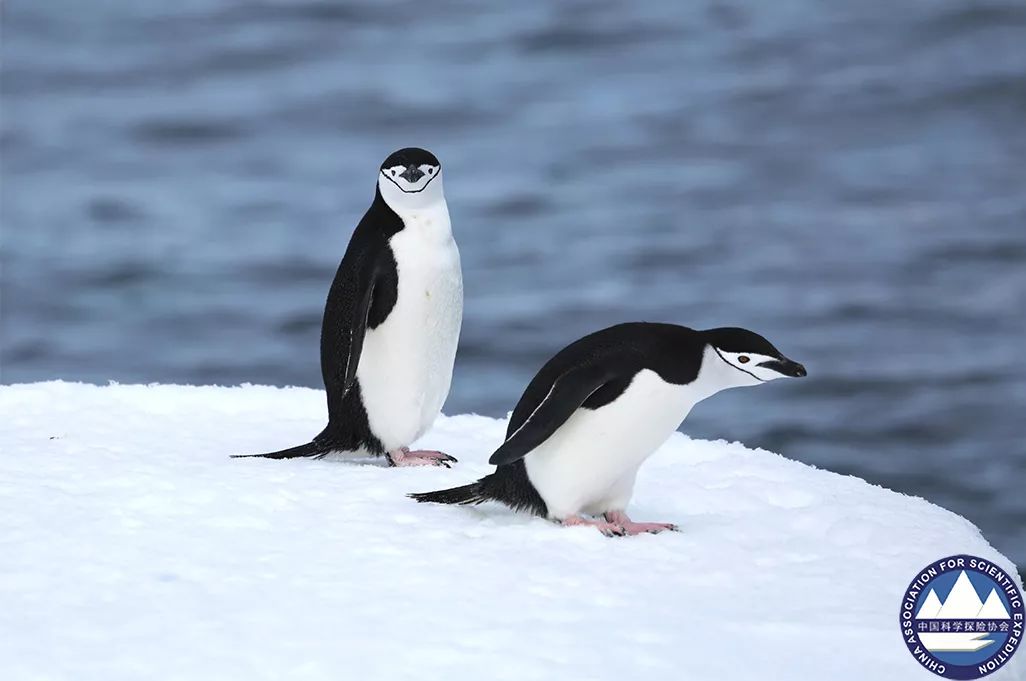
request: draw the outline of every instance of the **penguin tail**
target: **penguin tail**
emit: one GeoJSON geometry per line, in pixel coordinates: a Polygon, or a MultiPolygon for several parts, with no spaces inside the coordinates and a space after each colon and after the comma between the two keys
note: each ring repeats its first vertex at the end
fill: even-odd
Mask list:
{"type": "Polygon", "coordinates": [[[265,458],[281,460],[281,459],[304,458],[319,458],[324,456],[336,448],[312,440],[311,442],[282,450],[267,453],[255,454],[233,455],[229,458],[265,458]]]}
{"type": "Polygon", "coordinates": [[[468,485],[430,492],[408,494],[407,496],[419,502],[428,502],[461,505],[476,505],[488,501],[495,501],[503,504],[516,511],[527,511],[542,517],[548,517],[548,509],[544,501],[527,476],[525,467],[521,460],[512,464],[500,466],[492,473],[468,485]]]}
{"type": "Polygon", "coordinates": [[[482,503],[490,498],[482,487],[481,480],[467,485],[430,492],[407,494],[408,497],[422,503],[437,503],[463,505],[474,505],[482,503]]]}

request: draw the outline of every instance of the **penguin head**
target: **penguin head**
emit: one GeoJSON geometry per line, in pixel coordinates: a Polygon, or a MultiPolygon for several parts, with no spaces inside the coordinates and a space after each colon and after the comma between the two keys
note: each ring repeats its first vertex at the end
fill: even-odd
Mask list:
{"type": "Polygon", "coordinates": [[[381,165],[378,180],[378,187],[383,199],[396,213],[406,209],[422,207],[444,199],[442,186],[441,167],[437,158],[431,152],[419,148],[411,147],[398,150],[389,155],[381,165]]]}
{"type": "Polygon", "coordinates": [[[742,328],[727,327],[712,329],[702,332],[708,346],[712,348],[722,362],[721,371],[717,372],[730,387],[753,385],[780,378],[791,377],[805,377],[807,373],[804,366],[786,357],[766,339],[757,333],[742,328]]]}

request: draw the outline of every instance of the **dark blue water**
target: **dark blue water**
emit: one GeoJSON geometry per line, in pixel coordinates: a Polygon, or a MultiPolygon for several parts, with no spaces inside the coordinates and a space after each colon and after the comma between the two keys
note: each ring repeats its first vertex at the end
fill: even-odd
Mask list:
{"type": "Polygon", "coordinates": [[[571,339],[623,319],[667,320],[694,326],[742,325],[759,331],[809,368],[809,379],[721,395],[696,409],[683,430],[698,436],[737,439],[937,502],[971,518],[1000,550],[1026,565],[1026,6],[1020,1],[707,2],[271,2],[215,0],[8,0],[2,7],[2,380],[6,383],[46,379],[319,385],[318,332],[324,296],[352,229],[371,197],[378,163],[394,148],[415,144],[435,150],[445,166],[447,196],[464,263],[467,297],[464,330],[448,411],[504,415],[543,360],[571,339]]]}

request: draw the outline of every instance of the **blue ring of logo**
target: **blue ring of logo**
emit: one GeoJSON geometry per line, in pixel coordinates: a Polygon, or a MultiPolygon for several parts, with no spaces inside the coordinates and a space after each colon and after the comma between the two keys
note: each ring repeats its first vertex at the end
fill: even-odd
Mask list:
{"type": "MultiPolygon", "coordinates": [[[[961,554],[944,558],[928,565],[919,572],[905,591],[899,613],[899,625],[907,647],[915,660],[926,669],[941,677],[962,680],[980,678],[1005,667],[1018,648],[1022,640],[1025,623],[1023,595],[1011,574],[992,561],[969,555],[961,554]],[[951,661],[951,651],[946,651],[939,658],[921,642],[922,620],[918,616],[924,608],[923,602],[929,593],[937,597],[930,584],[938,577],[952,582],[952,573],[970,572],[988,580],[1001,595],[1001,606],[1009,616],[1009,630],[997,649],[987,656],[968,664],[961,664],[951,661]]],[[[951,619],[958,621],[976,621],[976,617],[964,617],[960,615],[951,619]]],[[[939,612],[930,616],[939,622],[948,621],[939,618],[939,612]]],[[[996,633],[991,630],[980,632],[986,635],[996,633]]],[[[943,606],[938,600],[935,607],[943,606]]],[[[950,597],[953,587],[945,598],[950,597]]]]}

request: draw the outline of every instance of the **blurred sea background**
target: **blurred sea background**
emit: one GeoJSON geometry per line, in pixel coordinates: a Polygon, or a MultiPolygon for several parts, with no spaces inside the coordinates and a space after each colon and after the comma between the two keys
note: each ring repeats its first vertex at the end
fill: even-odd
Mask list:
{"type": "Polygon", "coordinates": [[[809,368],[809,379],[723,394],[697,407],[682,429],[695,437],[736,439],[936,502],[968,517],[1005,554],[1026,566],[1026,3],[1015,1],[816,2],[812,0],[508,3],[285,0],[6,0],[2,6],[0,227],[2,231],[2,382],[46,380],[320,386],[317,336],[326,292],[353,228],[372,197],[378,164],[393,149],[414,144],[432,149],[442,159],[454,231],[462,253],[466,290],[465,324],[447,413],[506,414],[544,359],[583,333],[624,320],[666,320],[700,328],[734,324],[757,330],[809,368]]]}

